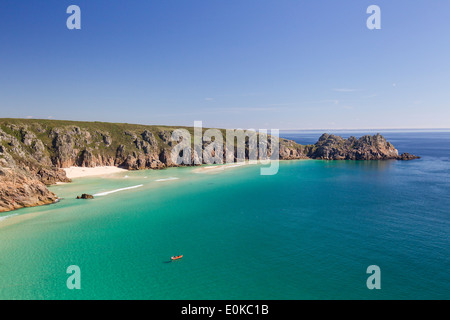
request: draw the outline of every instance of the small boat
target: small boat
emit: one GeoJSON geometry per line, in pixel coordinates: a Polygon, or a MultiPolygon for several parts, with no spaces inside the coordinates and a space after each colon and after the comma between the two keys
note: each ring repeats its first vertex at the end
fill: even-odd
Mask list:
{"type": "Polygon", "coordinates": [[[182,258],[183,256],[184,255],[181,255],[177,256],[173,256],[172,255],[171,260],[177,260],[182,258]]]}

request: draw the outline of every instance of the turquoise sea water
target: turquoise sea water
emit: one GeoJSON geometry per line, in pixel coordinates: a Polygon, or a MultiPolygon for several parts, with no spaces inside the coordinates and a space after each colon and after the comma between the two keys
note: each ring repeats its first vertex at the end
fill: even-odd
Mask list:
{"type": "MultiPolygon", "coordinates": [[[[260,176],[258,166],[237,167],[214,173],[196,173],[194,168],[176,168],[160,171],[146,171],[122,173],[106,177],[77,179],[71,184],[54,186],[50,189],[64,199],[58,204],[16,211],[20,215],[0,221],[0,299],[446,299],[450,298],[450,132],[385,132],[385,136],[401,151],[421,155],[422,159],[408,162],[392,161],[282,161],[277,176],[260,176]],[[66,286],[66,267],[77,264],[81,269],[81,290],[69,290],[66,286]],[[378,265],[381,269],[381,290],[367,290],[368,265],[378,265]],[[142,187],[97,197],[93,200],[74,200],[81,193],[99,193],[143,184],[142,187]],[[184,254],[182,261],[169,262],[170,256],[184,254]],[[177,180],[155,181],[176,176],[177,180]],[[17,223],[5,225],[19,217],[17,223]]],[[[302,133],[290,132],[283,135],[303,143],[315,142],[320,134],[314,132],[302,133]]]]}

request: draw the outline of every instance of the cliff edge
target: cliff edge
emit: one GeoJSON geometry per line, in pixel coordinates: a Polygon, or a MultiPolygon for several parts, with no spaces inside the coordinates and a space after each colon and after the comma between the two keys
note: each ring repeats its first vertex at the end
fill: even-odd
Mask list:
{"type": "MultiPolygon", "coordinates": [[[[173,143],[171,139],[172,133],[177,127],[106,123],[100,122],[83,122],[52,120],[12,119],[0,119],[0,212],[56,202],[57,198],[46,186],[60,182],[70,182],[62,168],[73,166],[85,167],[108,166],[115,166],[131,170],[150,169],[162,169],[176,165],[171,161],[170,153],[173,143]]],[[[300,159],[347,160],[385,160],[389,159],[410,160],[418,157],[406,153],[401,155],[382,135],[366,136],[357,139],[353,137],[346,139],[334,135],[324,134],[316,144],[303,146],[293,141],[280,138],[280,159],[287,160],[300,159]]],[[[193,136],[193,128],[184,128],[190,131],[193,136]]],[[[221,131],[226,138],[225,130],[221,131]]]]}

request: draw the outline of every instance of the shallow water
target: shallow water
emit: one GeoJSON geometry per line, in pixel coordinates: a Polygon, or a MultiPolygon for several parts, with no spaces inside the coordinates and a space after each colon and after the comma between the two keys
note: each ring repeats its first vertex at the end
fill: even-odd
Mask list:
{"type": "MultiPolygon", "coordinates": [[[[450,295],[450,216],[450,132],[382,132],[400,151],[418,154],[423,159],[411,161],[318,161],[314,160],[282,161],[277,176],[260,176],[258,166],[243,166],[217,172],[199,173],[193,168],[175,168],[159,171],[145,171],[121,173],[102,178],[79,178],[71,184],[59,185],[50,188],[64,200],[54,205],[18,210],[19,215],[0,221],[0,299],[335,299],[448,299],[450,295]],[[66,268],[77,264],[81,269],[82,290],[68,290],[66,268]],[[370,264],[381,267],[381,290],[368,290],[366,269],[370,264]],[[80,193],[106,194],[93,200],[75,200],[80,193]],[[170,256],[184,254],[183,259],[170,263],[170,256]]],[[[293,132],[281,134],[305,144],[315,142],[320,134],[315,132],[303,133],[293,132]]],[[[340,132],[344,136],[362,134],[340,132]]]]}

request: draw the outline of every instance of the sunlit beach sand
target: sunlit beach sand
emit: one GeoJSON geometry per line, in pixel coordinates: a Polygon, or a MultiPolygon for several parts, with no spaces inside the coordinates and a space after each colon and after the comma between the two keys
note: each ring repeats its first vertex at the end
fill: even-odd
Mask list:
{"type": "Polygon", "coordinates": [[[128,170],[112,166],[102,166],[100,167],[89,168],[87,167],[74,167],[66,168],[64,169],[68,178],[70,179],[86,177],[95,176],[105,175],[124,172],[127,172],[128,170]]]}

